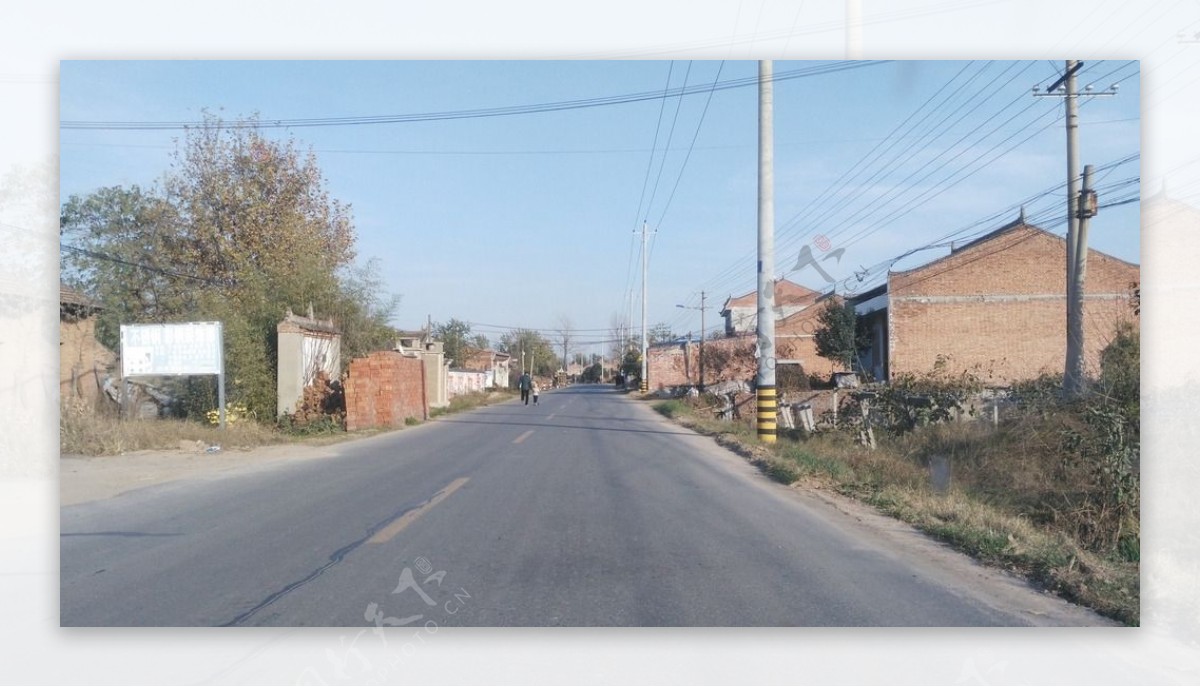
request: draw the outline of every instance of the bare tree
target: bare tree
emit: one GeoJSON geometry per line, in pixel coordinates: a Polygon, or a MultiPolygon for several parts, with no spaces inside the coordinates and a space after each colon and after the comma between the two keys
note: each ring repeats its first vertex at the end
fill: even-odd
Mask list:
{"type": "Polygon", "coordinates": [[[613,360],[619,362],[630,348],[632,344],[632,329],[627,318],[621,314],[615,313],[610,317],[611,349],[611,356],[613,360]]]}
{"type": "Polygon", "coordinates": [[[573,325],[569,317],[564,314],[560,314],[558,318],[558,327],[555,331],[556,335],[556,343],[560,344],[562,348],[562,368],[565,372],[570,361],[569,354],[569,349],[570,343],[574,340],[573,325]]]}

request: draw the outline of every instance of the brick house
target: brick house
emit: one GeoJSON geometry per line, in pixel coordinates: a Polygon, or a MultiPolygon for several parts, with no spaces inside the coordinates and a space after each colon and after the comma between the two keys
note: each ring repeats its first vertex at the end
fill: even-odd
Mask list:
{"type": "Polygon", "coordinates": [[[818,355],[814,333],[820,328],[819,315],[828,302],[842,303],[841,297],[830,292],[818,295],[809,302],[807,306],[777,321],[775,330],[776,338],[777,358],[780,364],[800,364],[806,374],[816,373],[825,376],[833,372],[844,371],[841,364],[829,360],[818,355]]]}
{"type": "MultiPolygon", "coordinates": [[[[949,255],[913,269],[889,273],[886,284],[853,298],[859,316],[865,316],[873,334],[873,346],[862,358],[863,367],[877,379],[889,379],[899,374],[931,372],[939,355],[950,356],[954,371],[978,367],[983,377],[990,373],[992,383],[1003,384],[1045,373],[1061,373],[1065,364],[1066,338],[1066,239],[1029,224],[1021,218],[965,245],[955,247],[949,255]]],[[[1120,321],[1136,323],[1132,303],[1132,285],[1141,279],[1138,266],[1089,248],[1084,302],[1085,366],[1091,375],[1098,371],[1100,350],[1111,340],[1120,321]]]]}
{"type": "MultiPolygon", "coordinates": [[[[799,364],[806,374],[814,373],[821,374],[842,370],[841,366],[817,355],[814,333],[819,326],[818,314],[828,300],[840,301],[840,297],[830,293],[821,293],[780,278],[775,285],[778,316],[776,322],[776,356],[779,365],[799,364]]],[[[706,355],[705,384],[711,384],[722,381],[748,380],[756,376],[756,364],[754,360],[757,296],[755,291],[740,297],[728,299],[721,313],[726,319],[726,336],[705,340],[706,355]],[[749,331],[740,331],[746,325],[750,326],[749,331]]],[[[696,340],[656,344],[648,349],[648,376],[650,384],[656,388],[698,384],[700,347],[696,340]]]]}
{"type": "Polygon", "coordinates": [[[508,388],[511,359],[509,354],[488,349],[464,347],[464,361],[457,369],[474,372],[482,372],[486,374],[485,388],[508,388]]]}
{"type": "MultiPolygon", "coordinates": [[[[725,335],[730,336],[755,332],[757,325],[757,289],[738,297],[728,297],[719,314],[725,319],[725,335]]],[[[821,298],[821,293],[785,279],[778,279],[774,285],[774,303],[777,314],[777,321],[787,318],[809,307],[821,298]]]]}
{"type": "Polygon", "coordinates": [[[60,402],[76,401],[94,409],[103,397],[103,385],[110,369],[115,365],[117,357],[115,353],[101,344],[95,337],[96,316],[102,307],[80,292],[60,283],[60,402]]]}

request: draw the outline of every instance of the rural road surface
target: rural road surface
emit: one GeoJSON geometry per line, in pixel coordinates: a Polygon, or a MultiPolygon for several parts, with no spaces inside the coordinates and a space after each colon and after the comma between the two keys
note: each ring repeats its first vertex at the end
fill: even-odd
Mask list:
{"type": "Polygon", "coordinates": [[[510,401],[370,438],[318,449],[273,447],[271,459],[230,465],[238,454],[225,454],[221,471],[193,471],[178,479],[124,491],[100,480],[102,458],[63,465],[60,556],[60,621],[63,626],[510,626],[930,626],[1111,625],[1106,619],[1030,588],[1018,579],[984,568],[902,525],[851,503],[774,484],[712,440],[675,426],[641,403],[601,386],[582,386],[544,392],[538,407],[510,401]],[[100,491],[88,497],[89,474],[100,491]]]}

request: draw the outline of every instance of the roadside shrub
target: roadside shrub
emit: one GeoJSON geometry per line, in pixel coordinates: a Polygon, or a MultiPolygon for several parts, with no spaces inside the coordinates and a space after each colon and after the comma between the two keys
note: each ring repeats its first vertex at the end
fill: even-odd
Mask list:
{"type": "Polygon", "coordinates": [[[950,371],[951,358],[939,355],[932,372],[919,375],[909,373],[898,375],[889,384],[881,386],[870,399],[872,421],[881,424],[882,428],[892,434],[903,434],[921,426],[947,421],[968,410],[964,410],[966,401],[981,391],[983,387],[977,368],[954,373],[950,371]]]}
{"type": "Polygon", "coordinates": [[[776,383],[779,393],[810,391],[811,387],[809,376],[799,363],[782,365],[776,367],[776,383]]]}

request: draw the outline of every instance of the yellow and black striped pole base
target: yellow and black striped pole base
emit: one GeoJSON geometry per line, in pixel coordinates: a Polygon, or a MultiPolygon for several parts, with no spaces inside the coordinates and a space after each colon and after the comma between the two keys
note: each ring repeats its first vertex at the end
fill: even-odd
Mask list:
{"type": "Polygon", "coordinates": [[[639,388],[642,393],[648,392],[649,388],[648,380],[641,380],[639,388]]]}
{"type": "Polygon", "coordinates": [[[775,387],[760,385],[757,389],[757,434],[759,439],[766,443],[775,443],[777,436],[777,400],[775,387]]]}

